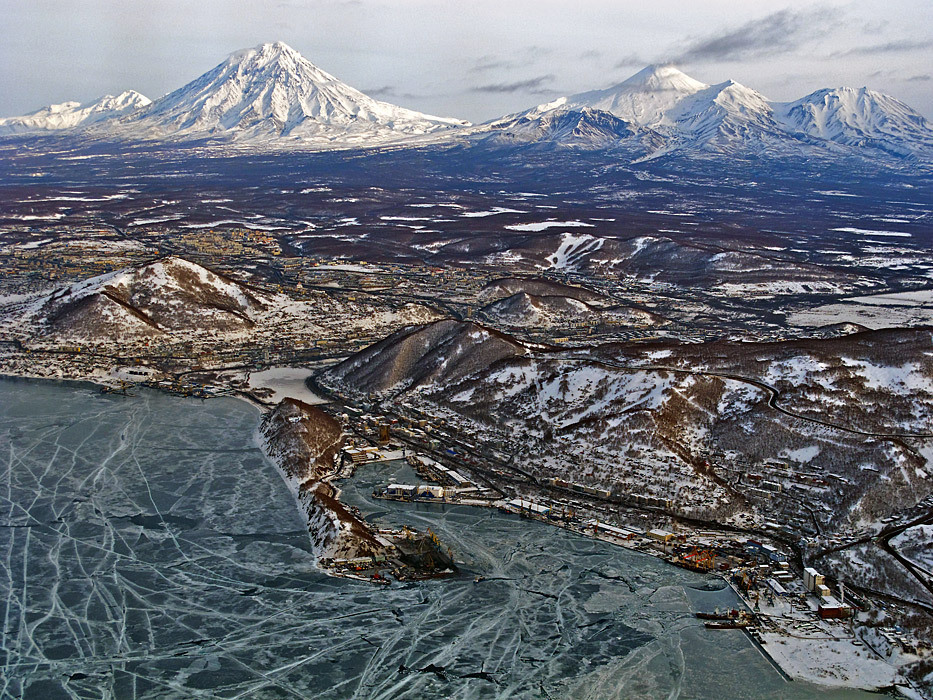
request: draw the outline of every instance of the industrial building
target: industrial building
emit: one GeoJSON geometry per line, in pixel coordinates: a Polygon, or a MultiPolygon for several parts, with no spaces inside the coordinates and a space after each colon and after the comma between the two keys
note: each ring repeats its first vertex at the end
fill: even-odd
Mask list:
{"type": "Polygon", "coordinates": [[[803,577],[805,588],[811,592],[816,592],[818,587],[825,583],[824,576],[811,567],[804,568],[804,577],[803,577]]]}
{"type": "Polygon", "coordinates": [[[837,600],[836,598],[830,596],[826,598],[822,598],[818,605],[818,611],[821,619],[829,619],[846,618],[850,616],[852,612],[851,607],[837,600]]]}
{"type": "Polygon", "coordinates": [[[551,508],[534,502],[517,498],[508,502],[508,507],[516,512],[520,512],[542,516],[546,516],[551,512],[551,508]]]}

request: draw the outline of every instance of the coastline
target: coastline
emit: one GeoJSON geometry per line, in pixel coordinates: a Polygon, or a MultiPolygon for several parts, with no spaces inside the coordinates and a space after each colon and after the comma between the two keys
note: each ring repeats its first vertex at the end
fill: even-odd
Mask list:
{"type": "MultiPolygon", "coordinates": [[[[893,682],[887,685],[861,683],[858,675],[852,678],[842,677],[816,672],[813,664],[808,664],[790,654],[772,654],[768,644],[759,644],[743,630],[752,645],[756,647],[786,680],[801,681],[828,688],[846,688],[881,693],[892,688],[905,697],[921,697],[911,693],[902,683],[893,682]]],[[[276,407],[264,403],[247,392],[235,390],[224,395],[244,401],[259,412],[260,418],[255,427],[254,436],[257,445],[288,486],[293,496],[295,505],[306,519],[309,515],[304,507],[297,482],[293,482],[271,454],[266,441],[261,434],[262,417],[268,415],[276,407]]],[[[100,377],[47,377],[25,374],[0,373],[0,379],[11,381],[48,381],[102,389],[113,387],[100,377]]],[[[638,548],[599,533],[589,533],[584,530],[542,518],[533,518],[539,521],[587,537],[660,559],[673,566],[664,553],[648,548],[638,548]]],[[[351,571],[341,572],[321,564],[322,554],[315,549],[318,570],[330,576],[372,583],[372,578],[351,571]]],[[[735,593],[742,605],[747,607],[745,599],[727,578],[720,576],[735,593]]],[[[484,506],[472,502],[478,507],[499,507],[493,503],[484,506]]],[[[159,391],[158,387],[143,387],[159,391]]],[[[895,674],[897,669],[890,666],[895,674]]]]}

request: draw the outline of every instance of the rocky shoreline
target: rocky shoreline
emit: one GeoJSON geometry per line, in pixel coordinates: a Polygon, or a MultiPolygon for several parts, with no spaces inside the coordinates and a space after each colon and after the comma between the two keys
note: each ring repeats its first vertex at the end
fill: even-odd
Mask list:
{"type": "Polygon", "coordinates": [[[330,574],[388,584],[388,572],[397,580],[432,578],[456,573],[456,567],[451,556],[431,533],[418,533],[408,529],[399,532],[376,530],[359,515],[339,500],[339,489],[331,482],[340,473],[338,459],[343,442],[343,427],[333,418],[315,407],[294,398],[286,398],[262,418],[259,430],[262,446],[268,457],[279,467],[308,520],[309,532],[319,564],[330,574]]]}

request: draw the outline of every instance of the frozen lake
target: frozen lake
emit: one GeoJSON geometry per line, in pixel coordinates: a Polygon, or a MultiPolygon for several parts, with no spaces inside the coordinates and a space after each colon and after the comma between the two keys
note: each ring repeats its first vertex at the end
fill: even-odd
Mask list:
{"type": "Polygon", "coordinates": [[[257,411],[236,399],[183,399],[140,390],[135,398],[101,394],[89,385],[0,379],[0,433],[4,459],[0,490],[0,590],[4,602],[0,647],[0,697],[33,698],[595,698],[872,698],[868,693],[821,690],[805,684],[785,682],[741,631],[706,631],[692,612],[734,602],[730,590],[707,591],[707,579],[644,556],[494,511],[462,507],[414,506],[371,500],[372,486],[412,476],[404,462],[364,467],[343,494],[379,524],[431,527],[452,550],[465,571],[459,579],[382,587],[325,577],[314,569],[304,523],[282,479],[256,446],[257,411]]]}

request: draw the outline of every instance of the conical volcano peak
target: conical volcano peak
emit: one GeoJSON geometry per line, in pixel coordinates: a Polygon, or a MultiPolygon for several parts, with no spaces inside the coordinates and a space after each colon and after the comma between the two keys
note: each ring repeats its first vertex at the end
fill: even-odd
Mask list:
{"type": "Polygon", "coordinates": [[[642,126],[654,127],[664,121],[665,113],[685,97],[698,93],[710,86],[688,76],[672,65],[660,64],[648,66],[621,83],[605,89],[581,93],[566,98],[566,104],[577,107],[590,107],[609,112],[624,120],[642,126]]]}
{"type": "Polygon", "coordinates": [[[157,101],[129,126],[138,127],[160,134],[171,133],[224,135],[238,139],[273,139],[283,137],[324,141],[387,140],[403,135],[417,135],[465,124],[458,120],[435,117],[372,99],[316,66],[283,41],[263,44],[232,53],[220,64],[197,79],[157,101]]]}
{"type": "Polygon", "coordinates": [[[621,83],[619,87],[625,87],[630,89],[653,90],[673,90],[678,92],[693,93],[709,86],[687,75],[671,64],[654,64],[646,67],[621,83]]]}
{"type": "Polygon", "coordinates": [[[324,73],[294,49],[283,42],[279,41],[271,43],[265,43],[254,47],[241,50],[230,54],[223,65],[242,67],[251,70],[258,70],[273,67],[277,67],[289,72],[295,72],[300,66],[315,72],[324,73]]]}

